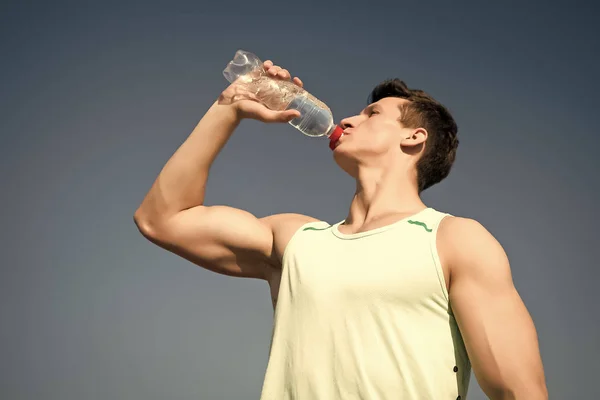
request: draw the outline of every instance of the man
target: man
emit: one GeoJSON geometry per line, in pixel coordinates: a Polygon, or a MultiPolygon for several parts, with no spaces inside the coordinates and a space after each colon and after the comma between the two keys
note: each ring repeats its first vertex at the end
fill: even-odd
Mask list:
{"type": "MultiPolygon", "coordinates": [[[[356,189],[346,220],[332,225],[301,214],[280,214],[258,219],[246,211],[223,206],[204,206],[204,191],[211,165],[242,119],[250,118],[265,122],[287,122],[301,114],[294,110],[277,112],[245,97],[243,87],[234,81],[220,96],[161,172],[133,218],[143,235],[156,244],[200,266],[225,275],[263,279],[269,283],[275,311],[272,343],[261,400],[399,399],[466,399],[471,367],[483,391],[492,399],[548,399],[535,326],[514,286],[506,254],[494,237],[475,220],[451,216],[428,207],[420,200],[420,192],[448,176],[458,144],[456,124],[447,109],[422,91],[408,89],[402,80],[385,81],[372,91],[369,106],[359,114],[340,121],[344,134],[332,145],[335,162],[356,180],[356,189]]],[[[290,72],[266,60],[263,67],[274,79],[291,80],[290,72]]],[[[302,81],[296,77],[292,81],[302,88],[302,81]]]]}

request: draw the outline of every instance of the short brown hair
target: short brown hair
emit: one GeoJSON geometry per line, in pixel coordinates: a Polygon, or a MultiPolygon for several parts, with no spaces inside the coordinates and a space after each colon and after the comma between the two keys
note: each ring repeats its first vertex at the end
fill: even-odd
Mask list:
{"type": "Polygon", "coordinates": [[[458,126],[451,114],[444,106],[422,90],[409,89],[405,82],[396,78],[383,81],[373,89],[369,96],[368,105],[386,97],[396,97],[410,100],[401,109],[401,121],[404,126],[411,128],[423,128],[427,130],[428,136],[424,153],[417,163],[417,176],[419,193],[447,177],[454,162],[459,141],[457,137],[458,126]]]}

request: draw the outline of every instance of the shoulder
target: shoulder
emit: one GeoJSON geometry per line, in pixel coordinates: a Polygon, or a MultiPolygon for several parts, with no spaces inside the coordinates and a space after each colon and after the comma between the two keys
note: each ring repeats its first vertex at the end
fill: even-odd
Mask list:
{"type": "Polygon", "coordinates": [[[272,262],[275,266],[280,267],[285,249],[292,238],[299,229],[306,224],[321,221],[318,219],[307,215],[291,213],[281,213],[262,218],[261,221],[271,230],[273,237],[272,262]]]}
{"type": "Polygon", "coordinates": [[[474,273],[492,265],[508,265],[505,251],[499,242],[490,231],[477,220],[468,218],[450,216],[442,220],[438,229],[437,245],[441,261],[450,269],[452,276],[461,273],[474,273]]]}
{"type": "Polygon", "coordinates": [[[294,232],[307,223],[316,222],[320,221],[319,219],[309,216],[301,214],[293,213],[283,213],[279,214],[274,214],[260,219],[266,225],[271,228],[274,235],[283,231],[294,231],[294,232]]]}
{"type": "Polygon", "coordinates": [[[485,232],[489,233],[485,227],[478,221],[474,219],[449,215],[440,222],[439,231],[440,237],[447,240],[456,239],[458,235],[469,237],[476,237],[485,232]]]}

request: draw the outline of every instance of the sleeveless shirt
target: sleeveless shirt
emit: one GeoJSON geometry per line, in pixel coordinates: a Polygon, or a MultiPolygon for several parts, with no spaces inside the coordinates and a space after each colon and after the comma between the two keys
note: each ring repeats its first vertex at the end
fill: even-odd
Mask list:
{"type": "Polygon", "coordinates": [[[442,219],[450,214],[428,208],[416,214],[380,228],[353,234],[344,234],[337,229],[344,221],[331,225],[323,221],[307,223],[294,233],[283,253],[281,282],[276,306],[269,358],[260,400],[385,400],[389,399],[420,400],[466,399],[471,367],[459,329],[451,308],[436,244],[437,230],[442,219]]]}

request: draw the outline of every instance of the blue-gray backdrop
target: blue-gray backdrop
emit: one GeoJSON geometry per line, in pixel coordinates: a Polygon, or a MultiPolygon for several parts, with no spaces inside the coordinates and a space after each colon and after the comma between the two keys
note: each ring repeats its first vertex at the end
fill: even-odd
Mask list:
{"type": "MultiPolygon", "coordinates": [[[[285,67],[304,80],[306,89],[330,105],[337,120],[362,110],[372,87],[385,78],[398,77],[431,93],[449,107],[459,123],[461,144],[451,177],[423,194],[427,205],[458,215],[478,219],[501,241],[510,257],[515,283],[536,323],[551,399],[599,399],[600,319],[596,289],[600,275],[596,258],[599,192],[598,128],[599,8],[590,2],[413,2],[279,3],[231,0],[223,2],[4,2],[0,8],[0,192],[1,240],[0,313],[0,397],[4,399],[255,399],[259,396],[270,343],[272,312],[267,285],[261,281],[230,278],[208,272],[149,243],[138,232],[131,217],[159,171],[227,84],[221,72],[237,49],[245,49],[285,67]]],[[[213,167],[206,202],[241,207],[260,216],[280,212],[301,212],[335,223],[345,217],[355,186],[335,164],[325,140],[305,137],[290,126],[244,121],[213,167]]],[[[485,399],[473,376],[470,392],[472,399],[485,399]]]]}

